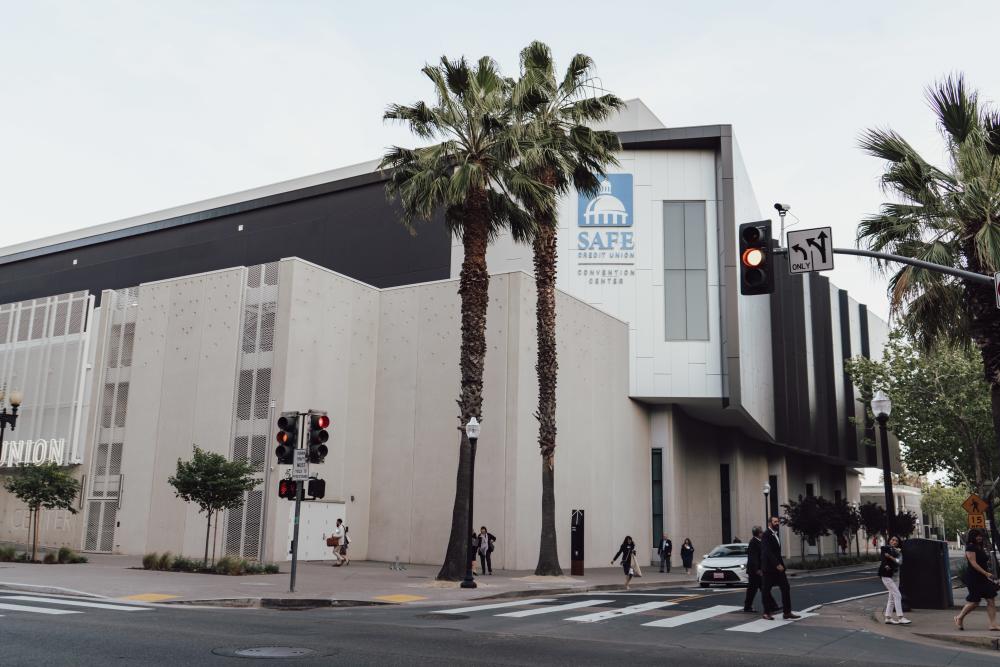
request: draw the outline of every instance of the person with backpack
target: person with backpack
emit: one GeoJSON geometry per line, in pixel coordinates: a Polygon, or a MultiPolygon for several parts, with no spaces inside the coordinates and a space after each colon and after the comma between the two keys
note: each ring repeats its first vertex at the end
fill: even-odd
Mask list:
{"type": "Polygon", "coordinates": [[[900,553],[900,540],[898,536],[892,536],[886,545],[882,546],[880,550],[881,557],[878,571],[878,575],[888,592],[888,597],[883,621],[887,624],[908,624],[912,622],[904,616],[901,595],[895,576],[902,561],[902,557],[900,553]]]}

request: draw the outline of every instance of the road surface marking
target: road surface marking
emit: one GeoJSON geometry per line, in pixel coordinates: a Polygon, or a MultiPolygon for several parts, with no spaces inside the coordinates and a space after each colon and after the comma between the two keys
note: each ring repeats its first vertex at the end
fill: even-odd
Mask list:
{"type": "Polygon", "coordinates": [[[825,605],[830,605],[842,603],[870,597],[881,596],[886,594],[885,590],[877,592],[855,596],[833,601],[821,603],[805,609],[803,611],[808,612],[815,611],[825,605]]]}
{"type": "Polygon", "coordinates": [[[57,598],[52,598],[21,595],[0,597],[0,600],[14,600],[32,602],[41,602],[67,606],[85,607],[110,610],[123,611],[142,611],[153,610],[149,607],[143,607],[132,605],[121,605],[57,598]]]}
{"type": "Polygon", "coordinates": [[[437,611],[432,613],[443,614],[459,614],[476,611],[484,611],[503,608],[523,606],[540,603],[553,602],[554,598],[535,598],[533,599],[526,599],[509,602],[468,607],[437,611]]]}
{"type": "Polygon", "coordinates": [[[644,626],[655,627],[676,627],[690,623],[709,619],[733,612],[741,610],[740,606],[718,605],[714,606],[673,617],[661,619],[643,624],[644,626]]]}
{"type": "Polygon", "coordinates": [[[542,614],[559,612],[573,609],[593,606],[614,601],[610,599],[592,599],[558,605],[498,614],[496,616],[519,618],[542,614]]]}
{"type": "Polygon", "coordinates": [[[677,603],[673,601],[654,601],[630,606],[622,608],[564,619],[568,621],[583,622],[588,623],[601,621],[622,616],[634,614],[652,610],[669,606],[673,606],[677,603]]]}
{"type": "Polygon", "coordinates": [[[417,601],[426,599],[425,596],[402,594],[394,594],[392,595],[384,595],[375,597],[376,600],[387,601],[389,602],[402,603],[417,601]]]}
{"type": "MultiPolygon", "coordinates": [[[[776,616],[774,620],[767,620],[762,618],[748,623],[732,627],[726,628],[727,631],[731,631],[753,633],[761,633],[779,627],[795,622],[794,620],[786,619],[776,616]]],[[[799,611],[801,612],[795,612],[803,618],[819,615],[812,612],[799,611]]]]}
{"type": "Polygon", "coordinates": [[[132,600],[150,602],[157,602],[169,599],[173,599],[179,597],[176,595],[163,594],[153,593],[146,593],[142,594],[138,594],[126,596],[117,599],[126,600],[132,600]]]}
{"type": "Polygon", "coordinates": [[[700,597],[698,596],[692,596],[689,594],[664,594],[642,593],[606,593],[617,597],[626,596],[653,597],[685,597],[683,598],[700,597]]]}
{"type": "Polygon", "coordinates": [[[57,609],[44,608],[13,604],[8,604],[0,603],[0,609],[12,611],[21,611],[35,613],[54,615],[77,614],[82,612],[57,609]]]}

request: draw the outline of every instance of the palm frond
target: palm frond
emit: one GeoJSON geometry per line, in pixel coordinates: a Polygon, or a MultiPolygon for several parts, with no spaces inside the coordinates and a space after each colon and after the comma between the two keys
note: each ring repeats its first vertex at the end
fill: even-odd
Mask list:
{"type": "Polygon", "coordinates": [[[962,144],[979,126],[978,94],[966,90],[964,76],[959,74],[948,76],[933,86],[929,87],[926,93],[929,104],[937,116],[940,126],[955,143],[962,144]]]}

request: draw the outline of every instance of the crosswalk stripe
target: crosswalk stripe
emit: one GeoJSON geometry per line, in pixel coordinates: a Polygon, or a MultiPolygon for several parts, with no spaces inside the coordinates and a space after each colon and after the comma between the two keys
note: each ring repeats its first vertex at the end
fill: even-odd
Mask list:
{"type": "Polygon", "coordinates": [[[655,627],[676,627],[690,623],[709,619],[743,609],[739,606],[717,605],[677,616],[661,619],[643,624],[644,626],[655,627]]]}
{"type": "Polygon", "coordinates": [[[508,602],[453,609],[436,611],[437,614],[459,614],[476,611],[484,611],[511,607],[524,606],[540,603],[552,602],[555,598],[538,598],[534,599],[525,599],[508,602]]]}
{"type": "Polygon", "coordinates": [[[518,618],[550,613],[554,613],[573,609],[593,606],[607,602],[613,602],[613,600],[601,599],[592,599],[553,606],[537,608],[499,614],[496,616],[518,618]]]}
{"type": "Polygon", "coordinates": [[[129,605],[111,604],[58,598],[40,597],[24,595],[0,596],[0,600],[12,600],[49,603],[58,605],[82,607],[121,611],[147,611],[152,608],[129,605]]]}
{"type": "Polygon", "coordinates": [[[19,611],[44,614],[54,615],[77,614],[82,612],[68,610],[45,608],[14,604],[10,604],[0,603],[0,609],[12,611],[19,611]]]}
{"type": "Polygon", "coordinates": [[[564,619],[568,621],[583,622],[589,623],[601,621],[622,616],[634,614],[674,605],[676,605],[676,602],[670,601],[657,601],[639,604],[617,609],[574,617],[564,619]]]}
{"type": "MultiPolygon", "coordinates": [[[[762,618],[748,623],[731,627],[725,629],[731,631],[753,633],[760,633],[795,622],[794,620],[775,617],[775,619],[770,621],[762,618]]],[[[795,612],[803,618],[806,618],[819,615],[811,612],[801,612],[795,612]]]]}

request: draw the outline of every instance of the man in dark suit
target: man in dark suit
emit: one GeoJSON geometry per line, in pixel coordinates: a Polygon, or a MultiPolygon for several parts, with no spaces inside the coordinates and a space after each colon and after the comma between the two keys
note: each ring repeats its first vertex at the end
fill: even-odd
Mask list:
{"type": "Polygon", "coordinates": [[[763,531],[760,526],[754,526],[752,530],[752,537],[748,545],[748,551],[747,574],[749,579],[743,611],[750,613],[754,612],[753,605],[757,592],[761,591],[762,604],[765,612],[770,614],[777,606],[769,592],[763,589],[762,556],[762,542],[761,538],[763,531]]]}
{"type": "Polygon", "coordinates": [[[765,533],[762,543],[763,597],[765,608],[763,617],[768,620],[773,620],[772,613],[777,610],[772,598],[770,603],[771,609],[767,608],[771,590],[774,585],[778,586],[781,592],[783,612],[783,619],[790,620],[802,618],[792,612],[789,586],[785,570],[781,549],[780,538],[778,533],[780,524],[778,517],[771,517],[769,529],[765,533]]]}
{"type": "Polygon", "coordinates": [[[660,560],[660,573],[664,572],[664,567],[666,567],[666,573],[670,573],[671,569],[672,542],[664,531],[657,550],[660,560]]]}

